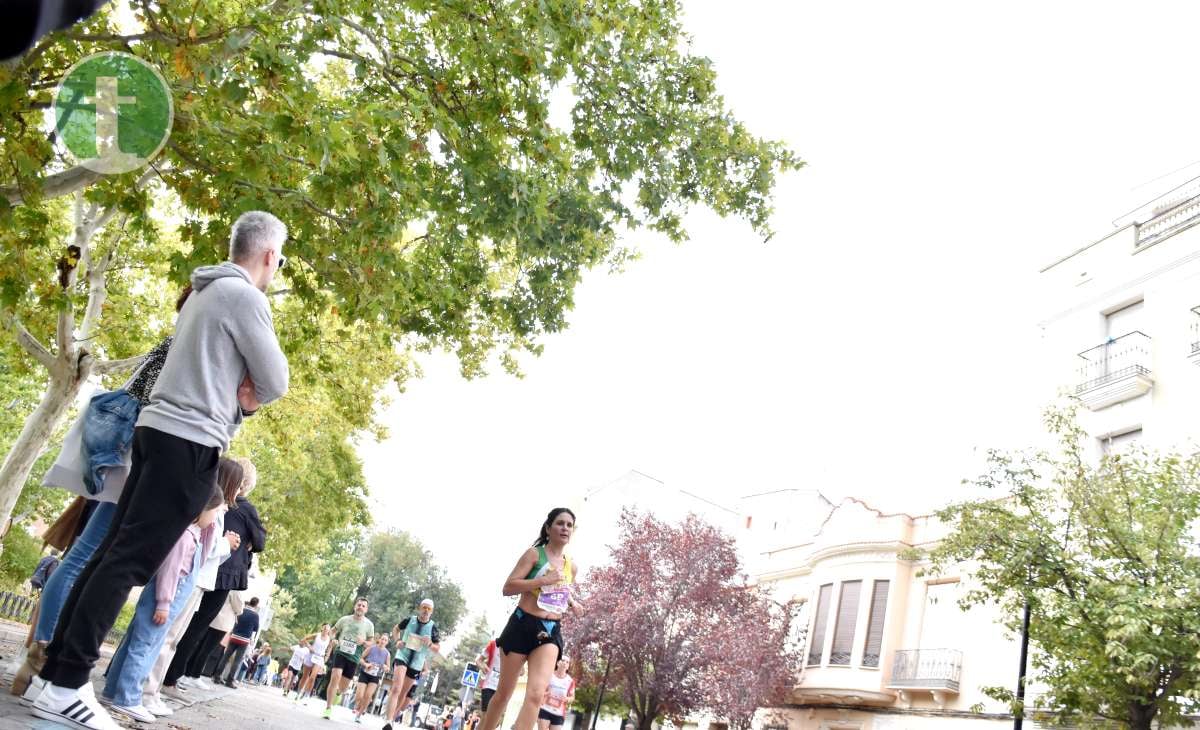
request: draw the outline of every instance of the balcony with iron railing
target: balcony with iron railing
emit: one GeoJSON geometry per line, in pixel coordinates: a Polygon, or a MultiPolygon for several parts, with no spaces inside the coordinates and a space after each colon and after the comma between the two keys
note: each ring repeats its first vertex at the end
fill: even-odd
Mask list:
{"type": "Polygon", "coordinates": [[[1085,406],[1094,411],[1143,395],[1153,387],[1151,338],[1139,331],[1134,331],[1077,354],[1085,363],[1078,368],[1074,394],[1085,406]]]}
{"type": "Polygon", "coordinates": [[[915,692],[930,692],[938,706],[944,705],[949,694],[958,694],[962,669],[962,652],[954,649],[897,650],[894,655],[891,677],[887,685],[889,689],[899,690],[901,702],[910,703],[915,692]]]}
{"type": "Polygon", "coordinates": [[[1200,223],[1200,193],[1186,198],[1164,209],[1155,209],[1153,217],[1146,221],[1134,224],[1135,234],[1135,249],[1142,249],[1179,233],[1200,223]]]}

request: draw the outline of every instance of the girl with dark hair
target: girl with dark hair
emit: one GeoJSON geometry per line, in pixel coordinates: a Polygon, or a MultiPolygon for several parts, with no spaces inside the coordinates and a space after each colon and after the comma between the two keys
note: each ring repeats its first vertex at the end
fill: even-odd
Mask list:
{"type": "Polygon", "coordinates": [[[579,603],[571,594],[571,586],[579,569],[564,552],[575,528],[575,514],[569,509],[559,507],[549,513],[533,546],[525,551],[504,583],[503,592],[505,596],[520,595],[518,605],[496,643],[502,653],[499,682],[480,730],[497,730],[523,667],[529,665],[525,697],[514,726],[516,730],[533,730],[552,674],[562,653],[561,620],[568,610],[579,603]]]}
{"type": "Polygon", "coordinates": [[[224,516],[223,531],[235,533],[237,540],[231,543],[232,551],[216,564],[205,566],[198,585],[205,590],[162,680],[160,693],[186,700],[187,685],[208,691],[214,687],[207,679],[202,679],[203,668],[210,655],[217,651],[217,640],[209,631],[210,623],[220,614],[230,592],[247,588],[251,552],[261,552],[265,544],[266,534],[256,510],[246,497],[257,484],[257,470],[249,459],[241,457],[232,460],[239,467],[233,497],[224,516]]]}

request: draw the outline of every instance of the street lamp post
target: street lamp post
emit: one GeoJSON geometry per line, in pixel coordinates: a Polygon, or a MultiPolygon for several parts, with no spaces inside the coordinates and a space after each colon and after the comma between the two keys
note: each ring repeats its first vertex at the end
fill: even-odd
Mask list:
{"type": "Polygon", "coordinates": [[[1026,599],[1024,609],[1021,640],[1019,674],[1016,691],[1017,709],[1014,720],[1014,730],[1022,730],[1023,726],[1024,705],[1029,639],[1029,632],[1031,613],[1030,601],[1026,599]]]}
{"type": "Polygon", "coordinates": [[[601,710],[602,703],[610,668],[610,662],[606,661],[606,668],[598,693],[596,705],[593,714],[590,730],[596,730],[596,726],[599,714],[601,710]]]}

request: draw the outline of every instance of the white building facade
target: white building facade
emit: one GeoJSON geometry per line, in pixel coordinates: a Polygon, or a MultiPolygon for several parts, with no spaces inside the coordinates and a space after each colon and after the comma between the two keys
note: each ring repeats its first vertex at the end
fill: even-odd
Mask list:
{"type": "MultiPolygon", "coordinates": [[[[969,565],[956,574],[929,575],[913,553],[933,546],[946,534],[946,526],[930,515],[886,514],[852,498],[834,505],[812,491],[752,497],[742,506],[759,559],[752,566],[756,580],[781,601],[802,605],[798,615],[805,630],[804,668],[786,705],[762,710],[756,725],[767,730],[904,730],[1012,727],[1009,708],[985,695],[984,687],[1017,687],[1019,638],[1003,629],[995,608],[976,607],[964,613],[956,603],[971,584],[969,565]],[[780,524],[779,514],[807,514],[807,519],[780,524]]],[[[1137,442],[1151,448],[1197,451],[1196,407],[1200,399],[1200,182],[1197,178],[1118,220],[1114,232],[1049,264],[1040,273],[1042,398],[1049,405],[1060,392],[1077,399],[1093,456],[1137,442]]],[[[1029,434],[1031,446],[1045,435],[1029,434]]]]}
{"type": "Polygon", "coordinates": [[[1122,220],[1115,232],[1046,266],[1042,271],[1044,361],[1053,384],[1077,398],[1084,407],[1081,423],[1094,440],[1092,446],[1096,454],[1137,440],[1151,448],[1194,451],[1197,431],[1194,411],[1200,397],[1200,226],[1200,178],[1144,206],[1122,220]]]}

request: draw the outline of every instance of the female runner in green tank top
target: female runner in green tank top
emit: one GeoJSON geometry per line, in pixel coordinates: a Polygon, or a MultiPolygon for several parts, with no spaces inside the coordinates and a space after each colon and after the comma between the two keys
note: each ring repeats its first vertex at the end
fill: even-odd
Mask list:
{"type": "Polygon", "coordinates": [[[499,683],[479,730],[495,730],[500,724],[523,667],[529,668],[525,696],[514,726],[515,730],[533,730],[551,676],[562,651],[561,620],[570,608],[580,606],[578,598],[572,595],[571,585],[580,570],[564,553],[575,527],[575,514],[567,508],[556,508],[550,512],[533,547],[525,551],[504,583],[503,592],[505,596],[520,595],[518,605],[497,641],[501,664],[499,683]]]}

